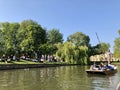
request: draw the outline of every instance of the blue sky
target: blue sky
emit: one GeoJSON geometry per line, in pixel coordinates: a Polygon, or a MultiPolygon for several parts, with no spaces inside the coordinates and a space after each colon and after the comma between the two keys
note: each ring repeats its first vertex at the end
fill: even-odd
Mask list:
{"type": "Polygon", "coordinates": [[[59,29],[62,34],[63,34],[64,38],[64,40],[66,40],[68,36],[75,33],[76,32],[82,32],[90,37],[91,40],[90,41],[91,45],[95,45],[99,43],[96,36],[95,32],[97,32],[98,35],[101,42],[111,43],[111,48],[113,47],[115,38],[119,36],[118,33],[119,28],[120,30],[120,0],[0,0],[0,22],[6,22],[4,21],[13,22],[20,22],[24,20],[31,19],[38,22],[40,25],[48,30],[53,29],[51,28],[59,29]]]}

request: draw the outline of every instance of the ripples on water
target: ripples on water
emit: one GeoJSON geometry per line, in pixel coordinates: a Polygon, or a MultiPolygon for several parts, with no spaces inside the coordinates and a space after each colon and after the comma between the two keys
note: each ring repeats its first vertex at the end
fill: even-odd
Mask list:
{"type": "MultiPolygon", "coordinates": [[[[63,67],[58,67],[42,68],[26,69],[10,70],[6,70],[0,71],[0,90],[115,90],[116,87],[120,80],[120,74],[119,70],[115,75],[110,76],[100,75],[90,75],[85,72],[85,70],[89,67],[85,66],[61,66],[63,67]]],[[[120,66],[118,66],[118,71],[120,67],[120,66]]]]}

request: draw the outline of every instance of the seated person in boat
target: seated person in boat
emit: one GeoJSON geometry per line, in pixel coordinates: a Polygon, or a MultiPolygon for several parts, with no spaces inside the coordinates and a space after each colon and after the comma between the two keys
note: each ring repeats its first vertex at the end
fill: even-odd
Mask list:
{"type": "Polygon", "coordinates": [[[106,69],[113,70],[115,69],[115,66],[110,64],[107,64],[106,68],[107,67],[106,69]]]}
{"type": "Polygon", "coordinates": [[[106,65],[102,63],[100,65],[100,70],[114,70],[115,68],[115,66],[111,64],[108,64],[106,65]]]}
{"type": "Polygon", "coordinates": [[[97,64],[91,65],[90,70],[113,70],[117,69],[114,65],[110,64],[105,64],[102,62],[101,61],[100,65],[95,65],[97,64]]]}
{"type": "Polygon", "coordinates": [[[99,70],[105,70],[106,69],[106,65],[102,62],[101,61],[99,68],[99,70]]]}
{"type": "Polygon", "coordinates": [[[95,64],[93,65],[91,65],[90,70],[98,70],[98,66],[95,64]]]}
{"type": "Polygon", "coordinates": [[[99,65],[95,65],[97,64],[92,65],[90,69],[93,70],[104,70],[105,69],[105,65],[102,63],[99,65]]]}

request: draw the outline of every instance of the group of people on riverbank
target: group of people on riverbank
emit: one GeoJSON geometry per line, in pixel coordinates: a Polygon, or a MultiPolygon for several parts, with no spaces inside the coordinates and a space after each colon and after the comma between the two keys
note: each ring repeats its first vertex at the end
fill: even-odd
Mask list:
{"type": "Polygon", "coordinates": [[[36,55],[34,55],[36,56],[32,58],[28,55],[23,54],[22,53],[20,57],[16,57],[15,55],[6,56],[4,53],[3,55],[0,60],[0,61],[5,62],[9,61],[7,60],[14,61],[27,60],[27,61],[40,62],[42,63],[47,62],[59,62],[64,60],[59,60],[56,56],[50,55],[38,55],[40,56],[36,55]]]}
{"type": "Polygon", "coordinates": [[[55,57],[57,56],[49,55],[42,55],[38,57],[36,55],[35,58],[30,60],[35,61],[43,62],[43,63],[47,61],[50,62],[55,62],[60,61],[55,57]]]}

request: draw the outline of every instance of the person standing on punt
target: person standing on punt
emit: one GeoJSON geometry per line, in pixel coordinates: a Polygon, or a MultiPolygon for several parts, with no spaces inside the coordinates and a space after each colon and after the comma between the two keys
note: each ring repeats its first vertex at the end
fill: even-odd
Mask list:
{"type": "Polygon", "coordinates": [[[108,64],[110,64],[110,63],[112,56],[112,52],[111,54],[110,50],[108,50],[107,57],[108,64]]]}

